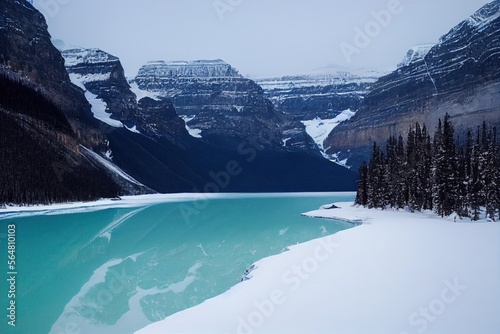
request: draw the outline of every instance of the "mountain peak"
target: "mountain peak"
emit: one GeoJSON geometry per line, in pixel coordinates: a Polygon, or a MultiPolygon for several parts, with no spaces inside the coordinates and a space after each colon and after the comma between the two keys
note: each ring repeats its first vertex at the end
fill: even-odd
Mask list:
{"type": "Polygon", "coordinates": [[[241,78],[241,76],[236,69],[221,59],[214,60],[177,61],[150,61],[139,70],[138,77],[144,77],[153,75],[157,77],[172,78],[180,78],[184,77],[199,78],[213,78],[228,77],[241,78]]]}
{"type": "Polygon", "coordinates": [[[87,49],[81,48],[75,48],[73,49],[69,49],[62,51],[62,53],[65,59],[65,63],[66,67],[76,66],[82,64],[98,64],[103,63],[118,62],[119,60],[117,57],[96,48],[87,49]]]}
{"type": "Polygon", "coordinates": [[[423,60],[435,44],[424,44],[422,45],[418,45],[411,48],[407,53],[405,57],[402,61],[402,62],[398,64],[398,68],[401,68],[409,65],[417,61],[422,60],[423,60]]]}
{"type": "Polygon", "coordinates": [[[472,29],[476,31],[481,31],[491,24],[494,21],[500,17],[500,0],[494,0],[484,6],[464,21],[455,27],[447,34],[440,39],[441,43],[452,39],[459,35],[465,30],[472,29]]]}

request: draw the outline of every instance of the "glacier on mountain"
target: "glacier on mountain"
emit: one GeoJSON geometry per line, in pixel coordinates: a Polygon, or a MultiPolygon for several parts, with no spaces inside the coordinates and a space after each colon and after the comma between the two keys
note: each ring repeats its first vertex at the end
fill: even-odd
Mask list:
{"type": "Polygon", "coordinates": [[[339,115],[332,119],[321,119],[317,116],[314,120],[302,121],[306,129],[307,134],[314,140],[320,151],[325,158],[342,166],[346,166],[346,160],[339,160],[338,154],[327,154],[325,151],[324,143],[328,136],[333,130],[336,127],[341,123],[348,120],[354,116],[355,112],[349,109],[340,113],[339,115]]]}

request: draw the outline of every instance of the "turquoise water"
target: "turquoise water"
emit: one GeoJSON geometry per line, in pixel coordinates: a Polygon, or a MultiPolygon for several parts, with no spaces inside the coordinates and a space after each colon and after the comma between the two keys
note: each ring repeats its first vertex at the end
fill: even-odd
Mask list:
{"type": "Polygon", "coordinates": [[[95,211],[55,215],[34,215],[0,220],[0,263],[0,273],[3,283],[0,293],[0,305],[3,312],[0,333],[36,333],[128,334],[186,308],[194,306],[227,290],[240,281],[243,273],[252,263],[262,258],[279,253],[287,246],[331,234],[352,227],[348,223],[329,220],[312,219],[300,216],[302,212],[313,210],[326,203],[353,200],[353,195],[311,194],[299,196],[276,195],[242,196],[204,201],[165,203],[133,208],[111,208],[95,211]],[[8,326],[9,289],[7,241],[8,227],[14,223],[16,231],[16,327],[8,326]]]}

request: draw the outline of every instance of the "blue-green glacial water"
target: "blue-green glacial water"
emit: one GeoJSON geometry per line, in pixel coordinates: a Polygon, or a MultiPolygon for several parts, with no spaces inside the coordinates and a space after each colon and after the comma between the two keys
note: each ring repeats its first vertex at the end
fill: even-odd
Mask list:
{"type": "Polygon", "coordinates": [[[0,287],[1,318],[0,333],[53,334],[73,333],[88,334],[128,334],[179,311],[196,305],[227,290],[232,286],[239,283],[245,270],[255,261],[279,253],[287,246],[331,234],[351,227],[349,223],[301,217],[300,213],[316,209],[323,204],[336,201],[351,201],[355,197],[351,194],[309,194],[297,195],[264,194],[260,195],[230,195],[218,199],[163,203],[130,208],[83,209],[79,211],[11,216],[0,220],[0,273],[3,283],[0,287]],[[8,236],[11,225],[15,225],[15,298],[8,295],[12,287],[8,265],[8,236]],[[15,300],[15,327],[8,325],[9,306],[15,300]]]}

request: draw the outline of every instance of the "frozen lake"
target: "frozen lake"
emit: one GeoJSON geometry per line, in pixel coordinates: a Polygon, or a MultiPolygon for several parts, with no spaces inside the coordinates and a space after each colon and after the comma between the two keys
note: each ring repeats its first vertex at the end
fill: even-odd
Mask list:
{"type": "MultiPolygon", "coordinates": [[[[353,200],[355,194],[283,194],[219,195],[209,199],[180,199],[150,204],[144,202],[132,207],[123,206],[118,201],[115,207],[88,208],[14,215],[0,220],[0,230],[3,246],[9,225],[16,224],[17,290],[17,326],[12,333],[113,333],[128,334],[184,309],[194,306],[229,289],[240,281],[246,269],[259,259],[282,252],[289,245],[300,243],[351,228],[351,224],[338,221],[306,218],[301,216],[302,212],[313,210],[326,203],[353,200]]],[[[0,328],[5,328],[7,322],[3,321],[0,328]]],[[[6,268],[0,272],[5,276],[7,272],[6,268]]]]}

